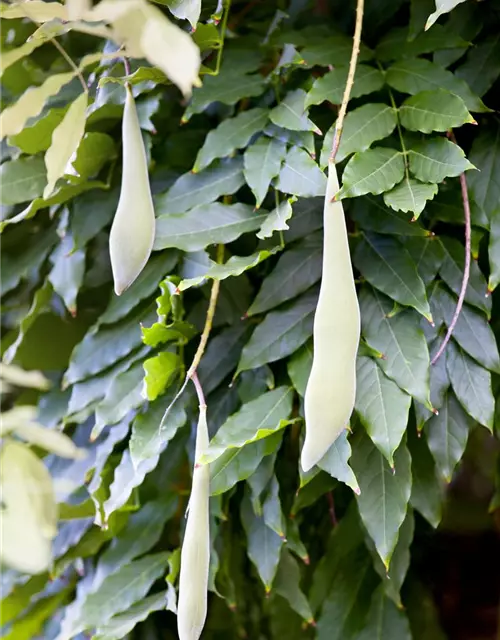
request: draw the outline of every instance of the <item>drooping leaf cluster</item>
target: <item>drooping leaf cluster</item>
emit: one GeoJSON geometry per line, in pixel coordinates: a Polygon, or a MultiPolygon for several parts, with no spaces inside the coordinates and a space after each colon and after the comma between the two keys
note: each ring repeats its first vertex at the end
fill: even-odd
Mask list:
{"type": "MultiPolygon", "coordinates": [[[[303,397],[312,359],[312,327],[321,275],[323,197],[336,117],[346,81],[355,9],[348,2],[291,2],[130,2],[127,19],[120,18],[125,2],[48,4],[34,1],[1,6],[2,29],[2,361],[45,373],[51,389],[21,390],[14,381],[1,392],[4,405],[37,405],[37,422],[52,430],[63,429],[87,456],[63,459],[54,453],[44,458],[55,487],[60,517],[51,572],[31,576],[5,570],[2,607],[5,638],[71,639],[85,632],[100,640],[140,637],[175,637],[176,586],[195,443],[197,400],[190,386],[167,413],[189,367],[204,325],[212,281],[221,282],[212,332],[197,372],[207,400],[211,441],[204,459],[211,473],[211,544],[209,612],[203,638],[427,639],[444,637],[431,599],[412,564],[420,530],[429,535],[441,522],[448,487],[473,432],[494,449],[499,434],[500,328],[500,123],[497,116],[500,69],[500,5],[496,2],[367,1],[359,62],[337,159],[361,310],[362,334],[357,366],[357,399],[351,425],[313,471],[303,475],[297,462],[303,439],[303,397]],[[114,296],[108,250],[109,228],[119,200],[122,119],[126,81],[132,86],[147,154],[157,222],[153,254],[137,281],[119,297],[114,296]],[[429,364],[453,320],[464,272],[464,205],[459,176],[465,172],[472,219],[471,269],[464,304],[447,348],[434,366],[429,364]],[[130,69],[120,59],[127,52],[130,69]]],[[[498,487],[490,509],[499,507],[498,487]]]]}

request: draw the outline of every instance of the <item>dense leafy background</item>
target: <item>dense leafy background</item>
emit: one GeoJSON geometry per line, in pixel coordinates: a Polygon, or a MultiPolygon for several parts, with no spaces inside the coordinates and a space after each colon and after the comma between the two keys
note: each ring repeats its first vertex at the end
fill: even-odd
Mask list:
{"type": "MultiPolygon", "coordinates": [[[[1,142],[3,361],[43,371],[53,383],[49,392],[9,389],[2,404],[37,404],[40,423],[64,430],[89,452],[85,460],[45,459],[55,482],[62,517],[51,576],[2,572],[5,638],[175,638],[175,586],[189,488],[197,405],[189,388],[159,428],[195,350],[207,308],[211,279],[222,279],[214,329],[198,372],[209,404],[212,549],[209,614],[203,638],[442,639],[495,638],[498,575],[491,563],[499,543],[500,5],[498,1],[436,2],[430,0],[368,0],[364,19],[363,44],[338,159],[362,316],[357,395],[351,435],[342,435],[316,469],[304,476],[297,465],[302,440],[302,400],[312,356],[312,323],[321,272],[323,171],[348,70],[355,3],[327,1],[205,3],[194,39],[202,51],[202,84],[188,100],[145,60],[131,59],[131,75],[150,165],[157,221],[156,249],[142,275],[122,297],[113,295],[107,241],[119,193],[124,69],[111,55],[116,46],[93,33],[64,28],[59,19],[46,24],[81,68],[90,89],[81,129],[66,130],[66,157],[61,151],[50,165],[59,167],[55,190],[48,188],[44,154],[68,109],[77,110],[83,89],[50,41],[24,44],[37,25],[21,18],[4,21],[1,48],[7,53],[24,45],[26,52],[2,73],[2,108],[12,105],[31,87],[52,85],[38,94],[40,109],[21,131],[1,142]],[[473,222],[473,262],[464,307],[446,353],[431,369],[428,356],[436,351],[453,316],[464,268],[463,209],[458,175],[466,171],[473,222]],[[223,264],[216,264],[217,245],[223,245],[223,264]],[[445,135],[453,127],[458,144],[445,135]]],[[[172,6],[181,26],[189,30],[182,8],[196,3],[158,2],[172,6]]]]}

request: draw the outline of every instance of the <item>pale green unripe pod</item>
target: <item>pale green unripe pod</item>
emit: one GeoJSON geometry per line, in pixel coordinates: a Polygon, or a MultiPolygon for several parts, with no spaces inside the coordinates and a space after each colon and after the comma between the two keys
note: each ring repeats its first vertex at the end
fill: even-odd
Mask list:
{"type": "Polygon", "coordinates": [[[26,445],[7,439],[3,443],[0,458],[0,480],[3,506],[0,521],[1,540],[0,551],[1,561],[12,568],[27,573],[37,574],[49,569],[52,559],[51,542],[57,531],[57,509],[50,475],[43,463],[26,445]]]}
{"type": "Polygon", "coordinates": [[[114,217],[109,240],[111,263],[116,294],[121,295],[136,279],[148,261],[153,245],[155,233],[155,216],[149,181],[147,160],[135,103],[131,89],[128,84],[122,124],[123,154],[122,182],[118,206],[114,217]]]}
{"type": "Polygon", "coordinates": [[[305,392],[305,417],[306,435],[301,457],[301,466],[305,472],[318,463],[348,423],[354,406],[356,387],[356,359],[360,334],[360,316],[350,256],[347,232],[342,203],[330,201],[339,189],[338,179],[335,164],[330,162],[324,209],[324,239],[322,279],[314,323],[313,336],[314,348],[312,368],[305,392]]]}
{"type": "Polygon", "coordinates": [[[177,611],[177,619],[179,640],[198,640],[203,629],[207,612],[207,597],[210,555],[209,504],[210,486],[210,470],[208,464],[196,466],[196,462],[206,451],[209,443],[206,415],[206,406],[200,404],[200,411],[197,431],[195,461],[187,519],[182,547],[179,583],[179,595],[177,611]]]}

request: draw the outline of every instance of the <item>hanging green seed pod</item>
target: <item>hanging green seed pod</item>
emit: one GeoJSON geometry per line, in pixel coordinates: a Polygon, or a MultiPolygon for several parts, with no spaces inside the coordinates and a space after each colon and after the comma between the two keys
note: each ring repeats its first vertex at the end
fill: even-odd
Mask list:
{"type": "Polygon", "coordinates": [[[192,486],[181,556],[177,617],[178,631],[180,640],[198,640],[203,629],[207,612],[207,598],[210,552],[209,507],[210,483],[210,475],[209,464],[196,466],[196,462],[205,452],[208,446],[208,432],[206,416],[206,406],[200,405],[199,419],[197,429],[195,464],[193,472],[192,486]]]}
{"type": "Polygon", "coordinates": [[[318,463],[348,423],[354,406],[356,387],[356,358],[360,334],[360,316],[350,256],[347,232],[342,204],[331,200],[339,189],[336,165],[330,161],[324,209],[324,244],[322,282],[314,322],[313,336],[314,350],[312,367],[305,394],[305,415],[306,435],[301,457],[301,466],[305,472],[318,463]]]}
{"type": "Polygon", "coordinates": [[[10,439],[5,439],[0,455],[0,483],[2,495],[2,512],[0,520],[1,541],[0,550],[0,560],[12,568],[23,572],[35,574],[48,570],[52,560],[51,542],[57,531],[57,509],[50,475],[43,463],[27,446],[10,439]]]}
{"type": "Polygon", "coordinates": [[[117,210],[114,217],[109,240],[111,263],[114,281],[115,294],[121,295],[136,279],[148,261],[153,246],[155,231],[155,217],[149,181],[147,160],[138,117],[136,107],[131,88],[127,85],[122,127],[123,151],[123,161],[121,191],[117,210]]]}

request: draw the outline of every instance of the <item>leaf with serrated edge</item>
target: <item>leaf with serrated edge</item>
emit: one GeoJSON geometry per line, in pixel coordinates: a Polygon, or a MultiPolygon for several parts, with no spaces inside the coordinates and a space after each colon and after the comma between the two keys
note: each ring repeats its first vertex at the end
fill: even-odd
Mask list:
{"type": "MultiPolygon", "coordinates": [[[[396,126],[397,117],[393,108],[387,104],[371,103],[349,112],[344,121],[341,139],[335,161],[340,162],[352,153],[367,150],[373,142],[385,138],[390,135],[396,126]]],[[[320,163],[322,167],[327,165],[332,148],[336,122],[329,130],[325,136],[322,147],[320,163]]]]}
{"type": "Polygon", "coordinates": [[[247,148],[244,154],[244,176],[256,199],[257,208],[259,208],[266,195],[271,182],[279,173],[283,161],[286,155],[286,144],[278,140],[265,137],[261,137],[257,142],[247,148]]]}
{"type": "Polygon", "coordinates": [[[491,374],[477,363],[452,342],[447,345],[447,369],[452,387],[459,401],[468,413],[472,417],[491,431],[493,430],[495,406],[495,402],[491,385],[491,374]]]}
{"type": "Polygon", "coordinates": [[[356,266],[370,284],[401,304],[413,307],[431,322],[431,316],[424,285],[409,254],[403,246],[394,238],[371,233],[365,235],[365,240],[358,245],[354,253],[354,262],[356,266]]]}
{"type": "Polygon", "coordinates": [[[391,380],[387,378],[375,361],[368,357],[362,356],[357,359],[357,383],[355,409],[372,441],[385,457],[391,466],[394,467],[393,455],[398,447],[405,432],[412,398],[404,392],[391,380]]]}
{"type": "Polygon", "coordinates": [[[269,113],[270,120],[276,125],[288,129],[298,131],[312,131],[316,133],[321,133],[314,123],[307,116],[305,103],[307,95],[305,91],[301,89],[296,90],[288,93],[280,103],[273,109],[269,113]]]}
{"type": "Polygon", "coordinates": [[[366,151],[356,153],[349,161],[344,170],[342,177],[342,187],[335,197],[337,199],[359,196],[368,193],[376,195],[389,190],[404,178],[404,161],[402,153],[392,149],[377,147],[366,151]]]}
{"type": "Polygon", "coordinates": [[[238,448],[266,437],[280,430],[284,427],[292,409],[292,402],[293,390],[289,387],[278,387],[243,405],[239,411],[228,418],[212,439],[206,452],[200,459],[201,464],[212,462],[221,456],[227,449],[238,448]]]}
{"type": "Polygon", "coordinates": [[[440,183],[447,177],[453,177],[458,176],[465,171],[476,168],[467,160],[463,151],[459,146],[444,138],[430,138],[417,144],[409,150],[409,165],[411,173],[422,182],[440,183]]]}
{"type": "Polygon", "coordinates": [[[446,131],[452,128],[458,127],[466,123],[475,123],[474,119],[468,111],[463,100],[459,97],[442,89],[431,91],[423,91],[405,100],[398,110],[402,126],[411,131],[419,131],[425,133],[430,133],[434,131],[446,131]]]}
{"type": "Polygon", "coordinates": [[[429,387],[429,354],[426,339],[419,325],[421,321],[414,311],[409,310],[401,312],[393,317],[388,317],[393,307],[393,302],[374,289],[365,286],[359,295],[362,323],[362,334],[369,346],[385,356],[377,362],[388,377],[395,381],[399,387],[430,408],[429,387]]]}
{"type": "Polygon", "coordinates": [[[384,592],[383,586],[379,586],[375,591],[372,597],[370,608],[363,630],[358,636],[358,640],[412,640],[412,635],[410,629],[409,622],[402,608],[398,608],[395,603],[390,600],[384,592]]]}
{"type": "Polygon", "coordinates": [[[386,568],[389,568],[391,558],[398,540],[399,530],[406,516],[407,508],[411,492],[411,459],[405,441],[400,445],[394,457],[395,466],[393,470],[379,451],[372,443],[367,435],[360,433],[353,443],[353,454],[351,460],[351,464],[359,483],[361,492],[356,498],[362,520],[386,568]]]}
{"type": "Polygon", "coordinates": [[[258,325],[244,349],[238,365],[238,373],[248,369],[253,369],[264,364],[281,359],[291,354],[297,349],[312,335],[313,317],[317,302],[318,291],[312,290],[295,300],[282,310],[270,312],[262,323],[258,325]]]}
{"type": "Polygon", "coordinates": [[[318,463],[318,467],[328,473],[333,477],[344,483],[352,489],[355,493],[359,493],[359,486],[356,478],[348,463],[351,456],[351,448],[347,436],[347,430],[344,430],[331,446],[323,457],[318,463]]]}
{"type": "Polygon", "coordinates": [[[198,153],[193,169],[195,173],[200,171],[209,165],[217,158],[229,156],[237,149],[245,147],[253,136],[262,130],[267,122],[268,118],[268,110],[260,108],[256,108],[248,111],[242,112],[233,118],[226,119],[217,127],[209,132],[202,147],[198,153]]]}
{"type": "MultiPolygon", "coordinates": [[[[348,71],[348,66],[339,66],[334,69],[323,76],[315,80],[311,89],[308,93],[305,103],[306,108],[312,105],[319,104],[326,100],[330,101],[334,104],[340,104],[342,100],[343,94],[347,79],[348,71]]],[[[384,78],[382,72],[378,69],[362,64],[356,66],[356,72],[352,89],[351,98],[355,98],[372,93],[381,89],[384,83],[384,78]]]]}
{"type": "Polygon", "coordinates": [[[323,196],[326,189],[326,177],[308,153],[299,147],[293,146],[286,157],[277,180],[276,187],[282,192],[303,197],[323,196]]]}
{"type": "Polygon", "coordinates": [[[384,201],[386,205],[397,211],[409,212],[413,212],[416,219],[422,213],[428,201],[434,198],[438,191],[437,185],[433,184],[426,184],[406,177],[402,182],[392,189],[384,194],[384,201]]]}

